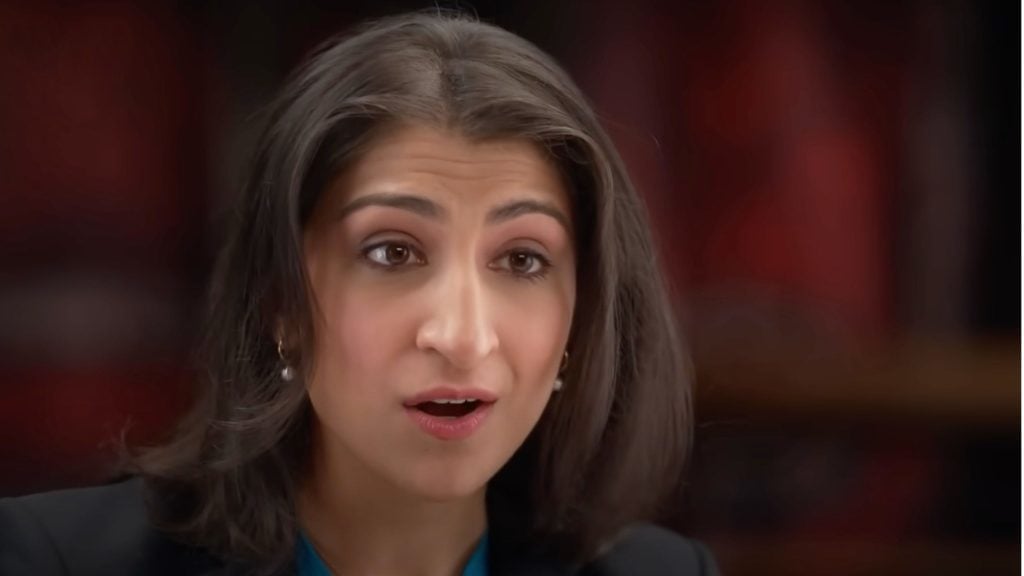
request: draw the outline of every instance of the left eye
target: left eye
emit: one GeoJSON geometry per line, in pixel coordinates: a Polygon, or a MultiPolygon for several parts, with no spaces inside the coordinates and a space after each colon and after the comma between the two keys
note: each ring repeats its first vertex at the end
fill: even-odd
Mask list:
{"type": "Polygon", "coordinates": [[[541,255],[529,250],[514,250],[507,253],[497,261],[495,267],[518,276],[536,276],[543,273],[550,265],[548,261],[541,255]]]}

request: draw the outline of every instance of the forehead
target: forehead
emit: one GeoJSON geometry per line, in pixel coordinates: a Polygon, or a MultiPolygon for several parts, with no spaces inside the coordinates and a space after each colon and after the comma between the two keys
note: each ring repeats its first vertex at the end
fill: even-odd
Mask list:
{"type": "Polygon", "coordinates": [[[403,192],[431,196],[442,202],[481,202],[496,201],[515,196],[549,201],[569,213],[569,200],[564,181],[554,164],[539,145],[524,139],[470,140],[456,133],[420,125],[403,125],[378,136],[357,160],[339,174],[329,186],[324,201],[333,205],[375,192],[403,192]]]}

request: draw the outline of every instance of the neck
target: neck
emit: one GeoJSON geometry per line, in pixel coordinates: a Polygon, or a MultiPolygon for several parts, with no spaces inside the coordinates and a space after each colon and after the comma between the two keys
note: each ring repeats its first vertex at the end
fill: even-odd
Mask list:
{"type": "Polygon", "coordinates": [[[315,432],[308,473],[298,495],[298,513],[304,533],[335,576],[355,574],[434,576],[459,576],[486,527],[485,488],[468,497],[445,501],[432,501],[409,494],[346,457],[342,465],[336,455],[325,459],[327,448],[315,432]]]}

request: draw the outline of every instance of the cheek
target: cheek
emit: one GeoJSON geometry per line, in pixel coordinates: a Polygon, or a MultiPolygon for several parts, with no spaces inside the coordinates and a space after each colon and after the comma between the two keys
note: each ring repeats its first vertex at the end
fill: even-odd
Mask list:
{"type": "Polygon", "coordinates": [[[378,290],[364,290],[357,286],[349,286],[318,295],[322,317],[317,336],[316,373],[310,387],[310,393],[348,396],[359,395],[361,402],[370,397],[364,393],[369,390],[388,390],[388,382],[382,382],[390,372],[386,369],[393,364],[407,338],[408,311],[403,308],[403,300],[392,298],[378,290]]]}
{"type": "Polygon", "coordinates": [[[501,316],[500,322],[505,328],[502,346],[520,382],[525,386],[546,391],[553,383],[565,348],[571,323],[574,300],[570,289],[537,293],[528,297],[521,296],[506,303],[499,312],[501,316]]]}

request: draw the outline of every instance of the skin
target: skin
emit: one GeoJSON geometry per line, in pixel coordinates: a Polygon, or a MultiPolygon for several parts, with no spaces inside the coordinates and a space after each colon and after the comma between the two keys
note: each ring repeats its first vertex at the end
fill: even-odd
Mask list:
{"type": "Polygon", "coordinates": [[[305,258],[319,316],[314,372],[307,385],[315,415],[311,468],[299,496],[299,514],[304,530],[335,574],[407,574],[452,576],[459,573],[486,527],[485,492],[487,483],[525,440],[549,401],[567,343],[575,302],[575,257],[569,196],[557,171],[534,144],[517,140],[471,142],[456,134],[408,124],[381,136],[359,160],[335,179],[322,196],[305,232],[305,258]],[[487,419],[469,438],[442,441],[422,431],[402,405],[412,396],[439,386],[486,389],[498,396],[487,419]]]}

